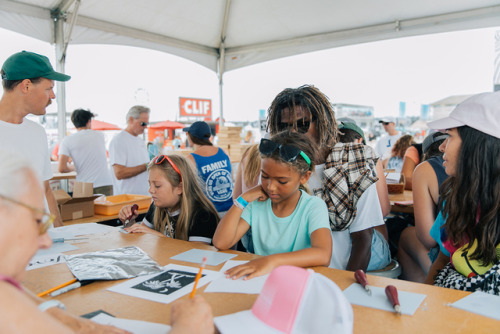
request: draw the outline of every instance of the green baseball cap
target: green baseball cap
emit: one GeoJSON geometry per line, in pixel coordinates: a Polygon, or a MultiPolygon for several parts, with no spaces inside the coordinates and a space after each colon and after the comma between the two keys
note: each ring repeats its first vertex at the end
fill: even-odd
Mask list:
{"type": "Polygon", "coordinates": [[[359,134],[362,138],[363,140],[363,144],[367,145],[366,144],[366,142],[363,130],[358,126],[354,123],[348,122],[344,122],[344,121],[340,123],[338,127],[339,130],[345,129],[349,129],[354,131],[359,134]]]}
{"type": "Polygon", "coordinates": [[[2,67],[3,72],[2,77],[3,80],[20,80],[37,78],[41,77],[57,81],[67,81],[72,77],[55,71],[50,63],[49,59],[45,56],[31,52],[23,51],[11,55],[4,63],[2,67]]]}

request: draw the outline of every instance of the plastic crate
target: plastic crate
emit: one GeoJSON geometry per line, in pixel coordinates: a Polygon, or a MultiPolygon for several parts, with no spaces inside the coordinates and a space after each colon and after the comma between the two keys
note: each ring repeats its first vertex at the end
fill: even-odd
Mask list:
{"type": "Polygon", "coordinates": [[[149,208],[151,201],[151,196],[141,195],[125,194],[120,195],[110,196],[104,196],[97,198],[94,202],[94,208],[95,214],[108,216],[117,215],[123,206],[128,205],[137,204],[140,210],[149,208]]]}

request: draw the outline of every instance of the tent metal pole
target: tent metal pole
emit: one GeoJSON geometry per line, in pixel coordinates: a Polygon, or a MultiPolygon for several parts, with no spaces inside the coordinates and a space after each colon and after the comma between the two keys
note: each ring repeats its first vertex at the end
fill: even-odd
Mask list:
{"type": "MultiPolygon", "coordinates": [[[[58,15],[54,17],[54,25],[56,61],[56,69],[58,72],[65,73],[64,34],[64,18],[58,15]]],[[[58,137],[60,143],[66,134],[66,104],[65,83],[60,81],[56,81],[56,86],[57,92],[56,99],[58,110],[58,137]]]]}

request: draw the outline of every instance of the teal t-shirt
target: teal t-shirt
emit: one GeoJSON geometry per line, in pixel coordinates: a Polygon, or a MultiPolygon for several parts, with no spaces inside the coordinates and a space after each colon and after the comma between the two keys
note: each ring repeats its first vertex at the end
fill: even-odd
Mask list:
{"type": "Polygon", "coordinates": [[[301,196],[297,205],[294,211],[290,216],[281,218],[274,215],[271,205],[271,200],[269,199],[263,202],[254,201],[247,206],[243,212],[241,218],[245,220],[251,227],[252,231],[252,237],[255,254],[267,256],[268,255],[295,251],[311,247],[311,233],[320,228],[326,228],[330,230],[327,207],[323,200],[317,197],[309,195],[305,192],[301,190],[301,196]]]}

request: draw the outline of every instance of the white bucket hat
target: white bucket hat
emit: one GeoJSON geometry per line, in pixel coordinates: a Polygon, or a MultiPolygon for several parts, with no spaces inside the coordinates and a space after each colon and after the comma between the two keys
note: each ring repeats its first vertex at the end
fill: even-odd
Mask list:
{"type": "Polygon", "coordinates": [[[281,266],[274,269],[268,277],[260,294],[251,309],[224,316],[216,317],[214,321],[221,334],[232,333],[257,333],[262,334],[273,333],[292,333],[296,334],[323,333],[353,333],[353,312],[350,304],[338,286],[328,278],[311,270],[292,266],[281,266]]]}
{"type": "Polygon", "coordinates": [[[500,139],[500,92],[490,92],[475,95],[457,105],[448,117],[434,121],[428,123],[429,128],[443,130],[464,126],[468,126],[484,133],[500,139]]]}

